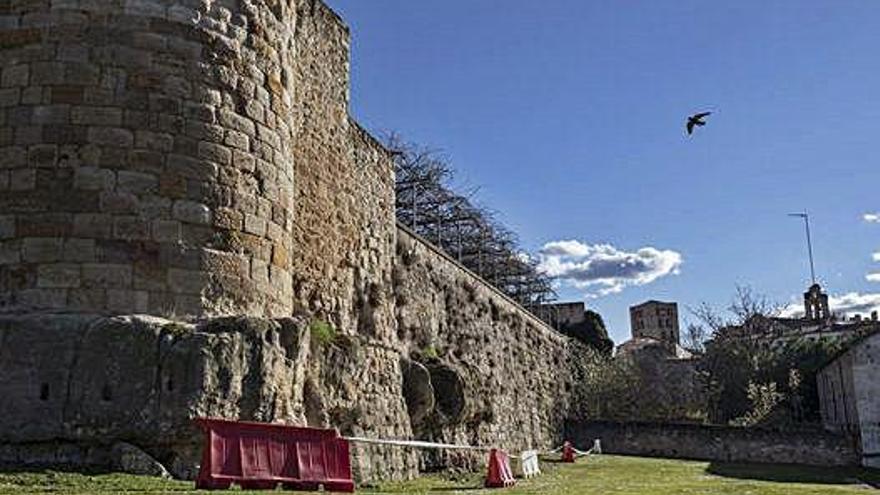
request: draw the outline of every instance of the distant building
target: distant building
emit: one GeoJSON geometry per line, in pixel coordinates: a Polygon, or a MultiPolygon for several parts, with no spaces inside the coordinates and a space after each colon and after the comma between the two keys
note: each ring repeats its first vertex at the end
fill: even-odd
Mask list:
{"type": "Polygon", "coordinates": [[[586,308],[585,302],[568,302],[544,304],[532,309],[533,313],[549,325],[562,333],[578,340],[594,348],[604,354],[610,355],[613,351],[614,343],[609,337],[603,321],[601,315],[586,308]]]}
{"type": "Polygon", "coordinates": [[[874,331],[879,325],[877,312],[872,313],[868,319],[857,314],[849,319],[839,319],[830,311],[828,297],[820,285],[814,284],[804,294],[804,317],[779,317],[756,315],[747,320],[743,325],[727,327],[723,331],[726,336],[768,342],[772,344],[778,344],[797,339],[816,340],[822,338],[853,338],[874,331]]]}
{"type": "Polygon", "coordinates": [[[680,332],[677,303],[651,300],[644,303],[630,307],[631,332],[633,340],[644,339],[652,339],[667,344],[673,348],[678,346],[680,342],[680,332]]]}
{"type": "Polygon", "coordinates": [[[536,311],[538,317],[544,321],[553,328],[560,329],[564,327],[583,323],[585,320],[586,307],[584,302],[564,302],[560,303],[554,303],[544,304],[538,307],[536,311]]]}
{"type": "Polygon", "coordinates": [[[817,381],[822,421],[825,428],[834,431],[858,434],[863,465],[867,467],[880,468],[880,379],[880,333],[868,334],[853,342],[849,348],[819,371],[817,381]]]}

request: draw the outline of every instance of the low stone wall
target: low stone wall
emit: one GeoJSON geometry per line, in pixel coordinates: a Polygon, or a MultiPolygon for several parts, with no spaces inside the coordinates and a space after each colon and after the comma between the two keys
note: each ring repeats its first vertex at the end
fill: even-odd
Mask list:
{"type": "Polygon", "coordinates": [[[601,439],[603,452],[613,454],[666,457],[725,462],[782,463],[824,466],[858,466],[860,460],[855,440],[852,436],[835,434],[817,429],[780,430],[701,425],[595,421],[579,422],[575,421],[566,423],[566,436],[580,449],[590,448],[594,439],[601,439]]]}

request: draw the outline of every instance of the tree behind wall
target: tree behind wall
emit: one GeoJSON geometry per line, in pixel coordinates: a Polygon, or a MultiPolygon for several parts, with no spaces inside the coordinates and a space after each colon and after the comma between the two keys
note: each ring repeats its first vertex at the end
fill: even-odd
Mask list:
{"type": "Polygon", "coordinates": [[[528,309],[535,308],[556,298],[550,278],[538,271],[537,261],[524,254],[514,233],[501,224],[490,211],[475,204],[471,199],[474,190],[462,195],[449,186],[453,173],[447,159],[438,152],[406,142],[394,134],[386,138],[386,146],[395,154],[396,176],[396,215],[398,221],[441,249],[492,285],[528,309]]]}

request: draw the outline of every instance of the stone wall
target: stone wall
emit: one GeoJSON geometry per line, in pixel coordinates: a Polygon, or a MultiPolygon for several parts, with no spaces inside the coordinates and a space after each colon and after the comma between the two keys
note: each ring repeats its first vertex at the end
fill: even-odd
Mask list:
{"type": "Polygon", "coordinates": [[[215,2],[156,0],[49,0],[0,3],[0,308],[8,310],[74,310],[185,315],[220,314],[290,314],[293,159],[294,29],[298,18],[291,1],[268,0],[215,2]]]}
{"type": "Polygon", "coordinates": [[[858,436],[864,466],[880,468],[880,381],[877,376],[880,371],[880,332],[855,341],[849,350],[830,363],[820,371],[817,377],[821,413],[824,426],[831,431],[851,433],[858,436]]]}
{"type": "MultiPolygon", "coordinates": [[[[531,448],[547,448],[560,443],[563,421],[580,416],[584,400],[588,365],[596,363],[597,355],[591,349],[558,333],[449,257],[402,227],[398,232],[394,285],[398,333],[406,358],[426,372],[432,390],[422,394],[418,383],[419,372],[404,377],[416,437],[451,443],[500,446],[515,451],[531,448]],[[434,396],[433,408],[429,407],[431,391],[434,396]]],[[[441,456],[427,461],[443,464],[448,460],[441,456]]]]}
{"type": "MultiPolygon", "coordinates": [[[[343,434],[383,438],[418,438],[519,449],[556,444],[564,419],[577,416],[590,350],[558,334],[445,255],[394,225],[394,165],[388,152],[349,117],[349,31],[339,18],[319,0],[47,0],[0,3],[0,395],[0,462],[47,458],[76,464],[75,454],[97,460],[103,443],[124,440],[140,446],[182,475],[191,474],[199,439],[189,419],[208,416],[338,427],[343,434]]],[[[356,476],[363,481],[414,476],[420,463],[415,451],[356,445],[353,458],[356,476]]],[[[482,458],[422,457],[423,467],[468,466],[482,458]]]]}
{"type": "Polygon", "coordinates": [[[566,426],[566,436],[580,449],[585,450],[592,446],[594,439],[601,439],[603,453],[666,457],[725,462],[784,463],[824,466],[855,466],[860,464],[856,442],[852,436],[834,434],[816,429],[792,430],[781,430],[685,424],[592,421],[588,422],[569,422],[566,426]]]}

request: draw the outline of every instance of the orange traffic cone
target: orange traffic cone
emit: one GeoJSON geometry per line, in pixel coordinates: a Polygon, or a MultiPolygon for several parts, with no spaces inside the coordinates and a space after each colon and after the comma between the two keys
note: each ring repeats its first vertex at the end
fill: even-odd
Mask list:
{"type": "Polygon", "coordinates": [[[510,463],[509,457],[504,451],[497,449],[492,449],[490,452],[487,474],[485,485],[488,488],[501,488],[514,485],[516,481],[513,475],[510,463]]]}
{"type": "Polygon", "coordinates": [[[569,441],[565,441],[563,445],[562,452],[562,456],[561,460],[565,463],[575,463],[575,451],[572,445],[569,441]]]}

